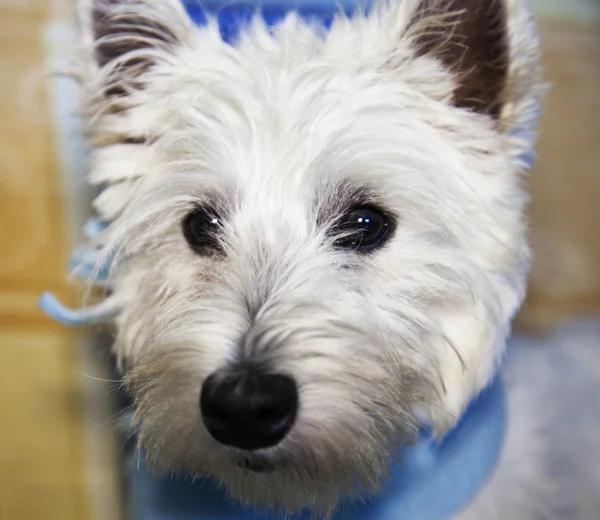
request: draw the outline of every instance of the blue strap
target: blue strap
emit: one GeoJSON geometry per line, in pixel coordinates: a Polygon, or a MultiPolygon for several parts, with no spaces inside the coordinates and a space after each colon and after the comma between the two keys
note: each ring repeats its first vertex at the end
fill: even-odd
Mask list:
{"type": "Polygon", "coordinates": [[[105,302],[87,308],[75,310],[70,309],[65,306],[51,293],[45,291],[38,301],[38,307],[50,318],[66,326],[73,327],[79,327],[104,322],[118,315],[119,309],[105,305],[105,302]]]}
{"type": "MultiPolygon", "coordinates": [[[[51,293],[44,292],[38,301],[38,307],[48,316],[54,320],[66,326],[77,327],[106,321],[118,315],[118,309],[110,302],[105,300],[97,305],[82,309],[75,310],[67,308],[51,293]]],[[[80,248],[75,250],[71,257],[69,271],[80,279],[88,280],[93,276],[92,284],[101,285],[108,280],[111,260],[109,259],[99,266],[101,259],[101,250],[97,248],[80,248]]],[[[89,239],[95,238],[106,228],[106,224],[100,220],[95,218],[89,220],[85,225],[83,231],[85,236],[89,239]]]]}
{"type": "MultiPolygon", "coordinates": [[[[471,405],[457,427],[439,445],[425,436],[415,447],[404,450],[402,463],[395,465],[389,479],[385,482],[383,494],[363,504],[346,505],[332,520],[447,520],[467,504],[485,483],[495,466],[502,446],[506,420],[506,411],[501,381],[499,377],[471,405]]],[[[142,461],[139,465],[132,461],[127,471],[130,482],[130,519],[135,520],[285,520],[284,516],[269,513],[259,514],[230,500],[219,486],[209,479],[159,478],[151,476],[142,461]]],[[[311,515],[307,512],[298,516],[298,520],[311,520],[311,515]]]]}

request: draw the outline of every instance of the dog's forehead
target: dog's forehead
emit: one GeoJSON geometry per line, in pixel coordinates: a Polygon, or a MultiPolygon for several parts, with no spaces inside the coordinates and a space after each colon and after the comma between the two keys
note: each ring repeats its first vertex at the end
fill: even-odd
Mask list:
{"type": "Polygon", "coordinates": [[[441,183],[448,184],[451,170],[464,171],[465,153],[460,149],[471,145],[482,151],[496,144],[487,122],[449,104],[453,84],[448,73],[438,77],[429,69],[438,65],[413,59],[407,50],[406,61],[392,70],[366,65],[339,43],[324,51],[325,43],[313,34],[297,36],[296,32],[288,42],[268,37],[266,42],[252,40],[238,47],[227,46],[220,40],[199,38],[193,44],[180,47],[175,56],[147,73],[144,85],[127,116],[132,126],[148,125],[164,146],[150,162],[151,169],[177,171],[182,160],[196,174],[194,191],[221,201],[225,205],[270,211],[291,215],[294,208],[305,213],[307,207],[339,207],[338,201],[352,201],[355,193],[362,192],[391,209],[412,206],[426,195],[433,198],[441,183]],[[438,90],[434,98],[424,84],[428,82],[418,70],[425,65],[438,90]],[[439,179],[439,172],[445,172],[445,180],[439,179]]]}
{"type": "Polygon", "coordinates": [[[296,198],[314,195],[315,188],[332,194],[353,179],[356,183],[347,193],[355,192],[361,184],[378,181],[377,174],[386,172],[375,164],[388,161],[392,148],[397,157],[424,139],[420,135],[431,131],[424,108],[428,103],[410,85],[383,77],[375,71],[350,67],[307,55],[287,63],[281,51],[258,55],[248,50],[232,50],[226,54],[199,52],[185,49],[180,65],[148,88],[156,91],[157,103],[170,105],[168,125],[161,125],[167,140],[178,139],[180,148],[218,175],[211,176],[211,183],[255,193],[278,192],[282,201],[290,194],[296,198]],[[172,93],[166,101],[161,94],[165,89],[172,93]],[[159,83],[168,77],[167,86],[159,83]]]}

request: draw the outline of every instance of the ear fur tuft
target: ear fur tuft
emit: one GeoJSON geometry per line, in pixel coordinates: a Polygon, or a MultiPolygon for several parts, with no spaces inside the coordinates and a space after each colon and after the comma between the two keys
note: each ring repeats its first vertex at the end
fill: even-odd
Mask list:
{"type": "Polygon", "coordinates": [[[438,59],[455,75],[457,83],[453,101],[456,106],[487,114],[498,120],[503,106],[509,71],[510,52],[508,39],[507,12],[505,2],[501,0],[420,0],[419,4],[412,21],[410,30],[415,36],[413,41],[418,56],[432,56],[438,59]]]}
{"type": "Polygon", "coordinates": [[[183,15],[183,9],[180,3],[173,0],[80,0],[80,24],[84,32],[83,41],[87,40],[87,49],[98,68],[107,68],[104,95],[110,97],[126,95],[129,88],[136,87],[135,80],[169,53],[180,43],[189,21],[183,15]]]}

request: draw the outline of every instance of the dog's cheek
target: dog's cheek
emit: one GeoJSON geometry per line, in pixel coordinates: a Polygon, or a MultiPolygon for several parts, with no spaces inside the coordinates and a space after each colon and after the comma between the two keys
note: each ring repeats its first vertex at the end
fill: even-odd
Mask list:
{"type": "Polygon", "coordinates": [[[205,273],[210,272],[209,266],[196,260],[183,244],[183,238],[173,234],[167,238],[157,237],[169,246],[157,249],[148,247],[149,254],[135,256],[122,265],[117,266],[114,282],[114,293],[122,304],[122,310],[115,323],[117,332],[113,349],[123,367],[130,367],[138,363],[138,359],[155,345],[158,337],[167,336],[175,325],[181,326],[187,320],[186,316],[193,314],[195,303],[205,292],[208,281],[205,273]]]}
{"type": "Polygon", "coordinates": [[[343,452],[357,442],[384,446],[394,441],[394,437],[411,430],[413,426],[410,414],[414,393],[414,373],[389,349],[380,344],[375,337],[368,341],[345,344],[340,350],[340,355],[333,357],[321,356],[291,369],[300,385],[301,407],[297,429],[301,435],[305,433],[314,441],[328,443],[331,438],[336,439],[343,452]]]}
{"type": "Polygon", "coordinates": [[[203,377],[201,363],[189,352],[177,351],[173,352],[149,353],[143,356],[127,376],[126,383],[133,396],[135,407],[134,421],[138,428],[138,441],[147,457],[151,467],[159,471],[187,469],[197,474],[201,472],[210,458],[210,453],[205,450],[213,444],[203,426],[199,406],[199,396],[203,377]]]}

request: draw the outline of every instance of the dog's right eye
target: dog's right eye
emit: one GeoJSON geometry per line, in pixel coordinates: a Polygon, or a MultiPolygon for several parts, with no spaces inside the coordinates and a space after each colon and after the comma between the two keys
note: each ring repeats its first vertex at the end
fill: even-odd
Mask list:
{"type": "Polygon", "coordinates": [[[213,255],[221,252],[221,243],[218,235],[222,225],[221,221],[216,212],[206,208],[197,208],[188,214],[183,221],[182,225],[184,237],[194,252],[201,255],[213,255]]]}
{"type": "Polygon", "coordinates": [[[337,231],[341,234],[334,243],[338,248],[349,249],[359,252],[370,252],[382,246],[388,240],[393,229],[393,221],[384,212],[373,206],[366,205],[353,208],[339,220],[337,231]]]}

